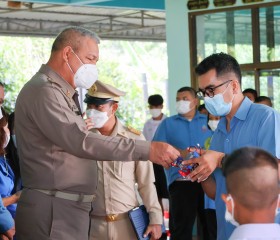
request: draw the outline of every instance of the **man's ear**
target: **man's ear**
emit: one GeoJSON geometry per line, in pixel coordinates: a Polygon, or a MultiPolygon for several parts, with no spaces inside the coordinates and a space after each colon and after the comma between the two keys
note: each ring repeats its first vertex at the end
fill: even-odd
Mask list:
{"type": "Polygon", "coordinates": [[[69,61],[69,57],[71,53],[72,55],[72,48],[70,46],[66,46],[63,50],[63,54],[62,52],[63,56],[63,58],[67,63],[69,61]]]}
{"type": "Polygon", "coordinates": [[[224,201],[227,208],[230,213],[232,213],[232,203],[230,199],[230,196],[226,194],[221,194],[221,197],[223,201],[224,201]]]}
{"type": "Polygon", "coordinates": [[[198,106],[199,102],[199,100],[197,96],[194,100],[196,108],[198,106]]]}
{"type": "Polygon", "coordinates": [[[233,93],[238,93],[240,90],[240,85],[238,81],[239,80],[234,80],[232,81],[233,89],[233,93]]]}
{"type": "Polygon", "coordinates": [[[114,103],[112,107],[113,113],[114,115],[117,110],[118,108],[118,103],[114,103]]]}

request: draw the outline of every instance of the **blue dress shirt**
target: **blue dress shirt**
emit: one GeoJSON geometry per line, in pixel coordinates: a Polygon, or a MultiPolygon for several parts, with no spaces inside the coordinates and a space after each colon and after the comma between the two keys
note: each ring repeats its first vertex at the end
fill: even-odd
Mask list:
{"type": "MultiPolygon", "coordinates": [[[[12,191],[14,187],[14,174],[6,159],[2,156],[0,158],[0,194],[2,198],[8,197],[12,195],[12,191]]],[[[10,212],[12,215],[14,219],[15,216],[16,208],[17,204],[12,204],[7,207],[7,208],[10,212]]]]}
{"type": "Polygon", "coordinates": [[[4,207],[1,196],[0,199],[0,233],[4,233],[10,229],[14,226],[14,222],[12,217],[8,210],[4,207]]]}
{"type": "MultiPolygon", "coordinates": [[[[222,117],[216,130],[212,138],[210,149],[228,154],[239,148],[247,146],[253,146],[262,148],[269,152],[273,155],[280,159],[280,115],[274,109],[261,104],[253,104],[246,96],[230,123],[230,131],[227,133],[226,126],[226,121],[225,117],[222,117]]],[[[220,168],[217,168],[212,175],[216,182],[216,197],[215,197],[218,233],[217,231],[218,240],[224,240],[229,238],[235,227],[225,220],[225,204],[221,198],[221,193],[227,193],[225,179],[220,168]]]]}
{"type": "MultiPolygon", "coordinates": [[[[168,143],[177,148],[183,150],[190,146],[196,146],[199,144],[202,148],[207,138],[211,137],[212,133],[207,126],[207,116],[196,112],[194,118],[190,121],[178,114],[167,118],[160,124],[154,136],[153,141],[159,141],[168,143]]],[[[178,172],[179,168],[173,167],[168,168],[170,169],[165,169],[165,173],[167,178],[167,182],[168,186],[177,179],[182,177],[178,172]]]]}

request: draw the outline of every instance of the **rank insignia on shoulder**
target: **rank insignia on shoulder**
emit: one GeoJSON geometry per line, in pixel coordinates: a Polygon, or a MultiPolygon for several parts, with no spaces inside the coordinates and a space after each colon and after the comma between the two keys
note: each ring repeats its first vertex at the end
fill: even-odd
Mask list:
{"type": "Polygon", "coordinates": [[[129,126],[126,128],[131,132],[137,135],[141,135],[141,131],[140,131],[129,126]]]}
{"type": "Polygon", "coordinates": [[[67,89],[66,93],[67,97],[70,97],[71,94],[69,90],[67,89]]]}

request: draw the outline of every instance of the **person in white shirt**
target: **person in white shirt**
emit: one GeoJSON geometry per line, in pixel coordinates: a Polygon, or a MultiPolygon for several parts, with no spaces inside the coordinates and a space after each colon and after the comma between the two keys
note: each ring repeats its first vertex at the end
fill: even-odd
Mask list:
{"type": "Polygon", "coordinates": [[[162,120],[166,118],[166,116],[162,113],[163,105],[164,100],[163,99],[161,95],[157,94],[153,95],[150,95],[148,99],[149,109],[149,111],[152,117],[151,119],[147,120],[145,124],[144,123],[143,134],[147,141],[152,141],[152,140],[157,129],[157,128],[162,121],[162,120]]]}
{"type": "MultiPolygon", "coordinates": [[[[160,124],[166,117],[166,115],[162,113],[163,105],[164,100],[163,99],[161,95],[157,94],[153,95],[150,95],[148,99],[149,109],[150,115],[151,113],[152,118],[148,119],[144,125],[143,131],[143,135],[144,135],[147,141],[152,141],[155,133],[157,129],[160,124]]],[[[159,202],[160,202],[161,207],[164,215],[163,203],[162,200],[164,198],[168,200],[169,196],[167,188],[167,184],[165,174],[163,169],[164,168],[159,165],[155,164],[153,164],[155,179],[155,184],[159,202]]],[[[166,236],[162,236],[161,240],[162,239],[166,239],[166,236]]]]}
{"type": "Polygon", "coordinates": [[[262,149],[250,147],[244,147],[233,152],[225,161],[223,168],[223,172],[226,179],[226,183],[228,194],[222,194],[222,198],[226,205],[225,219],[237,227],[233,232],[229,239],[232,240],[242,240],[240,239],[253,240],[257,239],[260,240],[280,240],[280,225],[275,222],[276,216],[280,213],[278,209],[280,197],[279,192],[278,160],[269,153],[262,149]]]}

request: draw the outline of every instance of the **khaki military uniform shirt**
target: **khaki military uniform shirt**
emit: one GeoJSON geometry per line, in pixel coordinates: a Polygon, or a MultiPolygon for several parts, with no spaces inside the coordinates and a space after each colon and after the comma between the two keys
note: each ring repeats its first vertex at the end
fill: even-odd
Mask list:
{"type": "Polygon", "coordinates": [[[39,71],[22,89],[17,99],[15,112],[16,116],[15,121],[18,147],[20,160],[21,174],[24,188],[33,188],[52,190],[57,190],[75,193],[93,194],[96,190],[97,178],[97,168],[95,160],[107,160],[109,159],[118,161],[147,160],[149,156],[150,143],[139,140],[133,140],[125,138],[113,138],[95,134],[87,130],[85,123],[81,116],[77,114],[77,107],[72,99],[75,91],[71,86],[47,65],[42,65],[39,71]]]}
{"type": "MultiPolygon", "coordinates": [[[[135,183],[137,183],[139,192],[145,206],[150,215],[150,224],[162,224],[162,213],[160,205],[158,201],[157,195],[154,183],[155,180],[152,163],[143,161],[135,162],[129,162],[123,159],[125,161],[98,161],[98,187],[95,201],[93,203],[93,208],[92,215],[101,216],[105,216],[109,214],[115,214],[128,212],[130,210],[139,205],[136,194],[135,187],[135,183]]],[[[118,119],[111,136],[118,136],[123,138],[144,139],[144,136],[129,128],[123,126],[118,119]]],[[[99,133],[95,128],[94,132],[99,133]]],[[[93,218],[92,224],[94,224],[94,220],[93,218]]]]}

